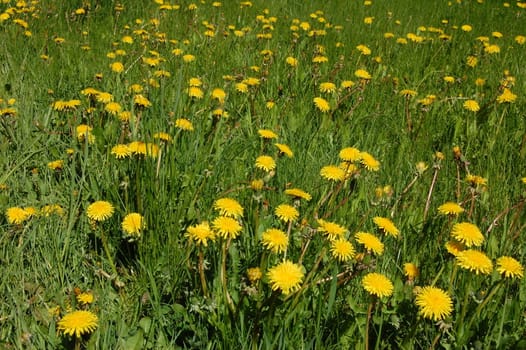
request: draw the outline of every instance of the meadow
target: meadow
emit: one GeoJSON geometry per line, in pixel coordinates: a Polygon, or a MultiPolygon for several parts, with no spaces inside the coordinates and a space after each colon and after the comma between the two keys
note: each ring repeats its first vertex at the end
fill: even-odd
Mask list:
{"type": "Polygon", "coordinates": [[[419,2],[406,0],[318,1],[102,1],[0,0],[0,258],[2,264],[0,314],[0,349],[526,349],[526,286],[524,279],[526,212],[526,67],[526,1],[471,0],[419,2]]]}

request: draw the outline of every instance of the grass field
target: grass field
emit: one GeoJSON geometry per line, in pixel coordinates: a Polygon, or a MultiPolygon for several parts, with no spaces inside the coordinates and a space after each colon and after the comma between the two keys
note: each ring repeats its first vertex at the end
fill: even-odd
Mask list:
{"type": "Polygon", "coordinates": [[[526,103],[526,2],[478,0],[417,2],[411,1],[179,1],[0,1],[0,257],[2,264],[0,315],[0,349],[526,349],[526,286],[524,279],[526,212],[526,103]]]}

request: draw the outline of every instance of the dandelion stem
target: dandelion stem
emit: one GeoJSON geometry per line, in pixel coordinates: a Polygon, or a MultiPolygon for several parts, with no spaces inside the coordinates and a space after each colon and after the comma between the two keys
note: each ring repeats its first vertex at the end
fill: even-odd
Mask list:
{"type": "Polygon", "coordinates": [[[442,333],[440,331],[435,337],[433,340],[433,341],[429,349],[430,350],[434,349],[436,346],[441,337],[442,333]]]}
{"type": "Polygon", "coordinates": [[[412,124],[411,115],[410,111],[409,106],[410,97],[408,96],[405,101],[405,112],[407,124],[407,128],[409,133],[413,132],[412,131],[412,124]]]}
{"type": "Polygon", "coordinates": [[[204,273],[204,255],[201,247],[199,247],[199,267],[198,265],[199,271],[200,279],[203,292],[205,298],[208,298],[208,293],[206,281],[204,273]]]}
{"type": "Polygon", "coordinates": [[[100,229],[100,235],[104,250],[109,261],[113,272],[116,278],[118,275],[115,264],[110,251],[106,236],[103,229],[100,229]]]}
{"type": "Polygon", "coordinates": [[[367,316],[365,332],[365,341],[364,339],[365,345],[365,350],[369,350],[369,338],[370,324],[372,316],[372,312],[374,308],[376,302],[376,298],[375,296],[371,296],[372,299],[369,305],[367,312],[367,316]]]}
{"type": "Polygon", "coordinates": [[[423,220],[425,223],[430,206],[432,194],[438,177],[438,173],[440,169],[440,165],[436,164],[434,167],[434,172],[432,182],[430,186],[428,194],[424,211],[423,220]]]}
{"type": "Polygon", "coordinates": [[[228,247],[229,247],[231,242],[231,238],[230,238],[225,242],[223,242],[222,249],[221,273],[221,281],[226,301],[229,308],[232,313],[235,313],[235,309],[230,295],[228,291],[227,285],[226,266],[227,253],[228,247]]]}

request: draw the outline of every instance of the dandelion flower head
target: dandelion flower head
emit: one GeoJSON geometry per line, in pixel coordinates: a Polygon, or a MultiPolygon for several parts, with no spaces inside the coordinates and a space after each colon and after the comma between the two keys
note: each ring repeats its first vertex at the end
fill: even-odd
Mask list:
{"type": "Polygon", "coordinates": [[[81,310],[77,310],[79,311],[74,311],[67,314],[58,321],[58,330],[62,332],[67,335],[71,336],[75,335],[75,337],[79,338],[83,335],[92,333],[96,329],[98,325],[98,317],[93,313],[89,311],[81,310]]]}
{"type": "Polygon", "coordinates": [[[320,175],[324,178],[331,181],[342,181],[345,179],[346,175],[346,171],[340,167],[339,166],[331,165],[327,165],[329,166],[324,166],[320,171],[320,175]]]}
{"type": "Polygon", "coordinates": [[[285,222],[289,222],[297,220],[299,216],[299,214],[298,210],[294,207],[290,205],[286,204],[281,204],[276,207],[275,211],[275,215],[281,220],[285,222]]]}
{"type": "Polygon", "coordinates": [[[286,234],[282,230],[271,228],[262,233],[262,244],[268,249],[275,253],[281,253],[286,251],[288,244],[288,238],[286,234]]]}
{"type": "Polygon", "coordinates": [[[95,221],[104,221],[112,216],[114,212],[114,207],[110,202],[106,201],[95,201],[87,207],[86,212],[89,219],[95,221]]]}
{"type": "Polygon", "coordinates": [[[459,204],[452,202],[447,202],[438,207],[438,212],[443,215],[457,215],[463,212],[464,212],[464,210],[459,204]]]}
{"type": "Polygon", "coordinates": [[[484,237],[479,229],[476,225],[465,222],[457,223],[453,226],[451,234],[456,241],[463,243],[466,247],[470,247],[474,246],[477,247],[481,245],[484,241],[484,237]]]}
{"type": "Polygon", "coordinates": [[[339,152],[339,156],[341,160],[348,162],[356,162],[361,160],[362,156],[361,152],[359,149],[352,147],[347,147],[343,149],[339,152]]]}
{"type": "Polygon", "coordinates": [[[392,283],[385,275],[378,273],[369,273],[363,277],[362,281],[362,285],[365,290],[369,293],[378,297],[388,297],[392,295],[394,288],[392,283]]]}
{"type": "Polygon", "coordinates": [[[299,198],[309,201],[312,199],[312,196],[308,193],[298,188],[289,188],[291,189],[287,189],[283,192],[287,195],[291,196],[295,198],[299,198]]]}
{"type": "Polygon", "coordinates": [[[207,221],[188,227],[185,235],[191,240],[196,242],[196,244],[200,245],[207,246],[209,240],[214,242],[215,238],[215,233],[210,227],[207,221]]]}
{"type": "Polygon", "coordinates": [[[463,268],[473,272],[478,275],[479,274],[489,274],[492,272],[493,266],[491,259],[484,253],[480,251],[476,250],[468,249],[460,252],[456,257],[457,265],[463,268]]]}
{"type": "Polygon", "coordinates": [[[285,144],[277,143],[275,143],[275,145],[278,149],[280,153],[285,155],[290,158],[292,158],[293,157],[293,153],[289,146],[285,144]]]}
{"type": "Polygon", "coordinates": [[[281,263],[268,270],[267,276],[271,285],[272,291],[281,290],[284,295],[287,295],[296,290],[299,289],[301,283],[304,277],[304,273],[301,266],[292,262],[288,260],[286,260],[281,263]]]}
{"type": "Polygon", "coordinates": [[[343,238],[339,238],[331,241],[331,249],[330,249],[332,256],[341,262],[347,261],[351,259],[355,256],[355,251],[354,247],[351,242],[343,238]]]}
{"type": "Polygon", "coordinates": [[[270,156],[264,155],[260,155],[262,156],[257,157],[255,163],[256,167],[267,172],[269,172],[276,168],[276,163],[274,159],[270,156]]]}
{"type": "Polygon", "coordinates": [[[382,217],[375,217],[374,216],[373,221],[378,227],[381,230],[386,234],[392,235],[394,237],[398,237],[399,235],[399,231],[398,229],[390,219],[382,217]]]}
{"type": "Polygon", "coordinates": [[[377,255],[382,255],[384,250],[384,244],[374,235],[370,233],[364,232],[358,232],[355,236],[357,242],[363,245],[367,251],[372,252],[377,255]]]}
{"type": "Polygon", "coordinates": [[[229,217],[223,216],[219,216],[212,222],[212,226],[219,236],[226,238],[235,238],[241,233],[242,227],[240,223],[236,219],[229,217]]]}
{"type": "Polygon", "coordinates": [[[138,213],[130,213],[125,216],[123,220],[121,225],[123,230],[128,236],[137,238],[141,236],[141,231],[145,228],[144,219],[142,215],[138,213]]]}
{"type": "Polygon", "coordinates": [[[318,219],[317,222],[319,226],[318,229],[319,232],[323,233],[327,236],[330,241],[334,240],[338,238],[343,238],[344,235],[348,232],[346,228],[338,224],[332,222],[326,221],[322,219],[318,219]]]}
{"type": "Polygon", "coordinates": [[[439,288],[430,286],[426,286],[421,289],[416,297],[415,302],[419,309],[419,313],[425,318],[437,321],[447,317],[453,312],[453,303],[451,298],[448,293],[439,288]]]}
{"type": "Polygon", "coordinates": [[[236,200],[231,198],[219,198],[214,203],[214,207],[222,216],[226,216],[230,217],[239,218],[243,216],[243,208],[240,203],[236,200]]]}
{"type": "Polygon", "coordinates": [[[496,262],[497,266],[496,270],[506,278],[522,278],[524,275],[524,268],[521,263],[512,257],[507,256],[503,256],[498,258],[496,262]]]}

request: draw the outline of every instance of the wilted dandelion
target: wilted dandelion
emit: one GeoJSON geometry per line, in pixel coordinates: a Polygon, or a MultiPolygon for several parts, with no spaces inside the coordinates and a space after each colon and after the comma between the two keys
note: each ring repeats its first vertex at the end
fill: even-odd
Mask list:
{"type": "Polygon", "coordinates": [[[363,277],[362,281],[362,285],[365,290],[372,295],[379,297],[388,297],[392,295],[394,287],[391,281],[385,275],[378,273],[369,273],[363,277]]]}
{"type": "Polygon", "coordinates": [[[521,263],[512,257],[507,256],[503,256],[498,258],[496,262],[497,266],[496,270],[506,278],[517,278],[521,279],[524,275],[524,268],[521,263]]]}
{"type": "Polygon", "coordinates": [[[365,232],[359,232],[355,234],[356,241],[364,246],[364,247],[368,252],[372,252],[377,255],[382,255],[384,250],[384,245],[377,237],[372,234],[365,232]]]}
{"type": "Polygon", "coordinates": [[[222,216],[226,216],[235,218],[239,218],[243,216],[243,208],[239,202],[234,199],[230,198],[219,198],[214,203],[214,207],[222,216]]]}
{"type": "Polygon", "coordinates": [[[276,207],[275,211],[275,215],[281,220],[287,223],[288,222],[294,221],[298,219],[299,215],[299,214],[298,210],[294,207],[290,205],[286,204],[281,204],[276,207]]]}
{"type": "Polygon", "coordinates": [[[196,244],[200,245],[207,246],[208,241],[214,241],[216,236],[214,231],[210,227],[207,221],[188,227],[185,236],[187,236],[190,240],[195,241],[196,244]]]}
{"type": "Polygon", "coordinates": [[[398,237],[399,235],[399,231],[398,229],[390,219],[382,217],[375,217],[374,216],[373,221],[378,227],[378,228],[386,234],[388,234],[394,237],[398,237]]]}
{"type": "Polygon", "coordinates": [[[479,274],[491,274],[493,267],[492,261],[488,258],[486,254],[482,252],[477,250],[470,250],[464,250],[458,253],[456,257],[457,265],[463,268],[473,272],[478,275],[479,274]]]}
{"type": "Polygon", "coordinates": [[[86,212],[87,215],[90,220],[101,222],[106,220],[112,216],[114,212],[114,207],[110,202],[106,201],[95,201],[87,207],[86,212]]]}
{"type": "Polygon", "coordinates": [[[281,263],[268,270],[267,276],[271,285],[273,291],[280,290],[285,295],[287,295],[299,288],[304,276],[303,270],[301,266],[292,262],[288,260],[286,260],[281,263]]]}
{"type": "Polygon", "coordinates": [[[448,293],[439,288],[431,286],[427,286],[422,288],[421,288],[416,297],[415,302],[419,309],[419,313],[425,318],[437,321],[449,317],[453,310],[453,303],[451,298],[448,293]]]}
{"type": "Polygon", "coordinates": [[[281,230],[272,228],[266,230],[262,235],[262,243],[265,247],[273,252],[278,254],[286,251],[288,244],[288,238],[286,234],[281,230]]]}
{"type": "Polygon", "coordinates": [[[247,277],[251,284],[254,284],[259,281],[262,277],[262,272],[260,268],[258,267],[254,267],[252,268],[248,268],[247,271],[247,277]]]}
{"type": "Polygon", "coordinates": [[[78,338],[85,334],[90,334],[97,328],[98,324],[98,317],[93,313],[89,311],[82,310],[79,310],[68,313],[62,319],[57,322],[57,329],[65,335],[74,336],[78,338]]]}

